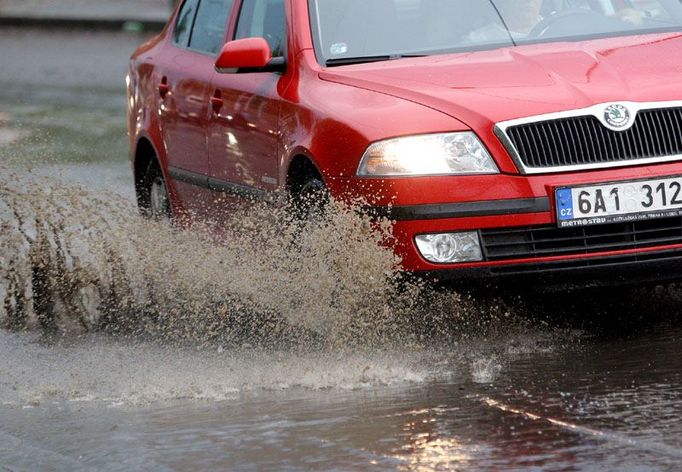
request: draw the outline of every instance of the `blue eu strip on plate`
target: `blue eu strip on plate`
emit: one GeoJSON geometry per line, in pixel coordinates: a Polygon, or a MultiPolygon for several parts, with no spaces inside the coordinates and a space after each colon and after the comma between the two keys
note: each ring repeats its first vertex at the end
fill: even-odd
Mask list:
{"type": "Polygon", "coordinates": [[[560,189],[556,191],[557,210],[557,214],[560,221],[570,220],[574,219],[572,191],[571,189],[560,189]]]}

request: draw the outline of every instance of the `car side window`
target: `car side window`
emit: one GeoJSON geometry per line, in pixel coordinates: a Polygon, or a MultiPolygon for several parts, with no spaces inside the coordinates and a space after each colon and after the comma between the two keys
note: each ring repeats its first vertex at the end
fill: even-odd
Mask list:
{"type": "Polygon", "coordinates": [[[242,6],[237,26],[237,30],[235,39],[239,39],[253,37],[260,37],[265,38],[271,48],[273,57],[280,57],[284,55],[286,44],[286,25],[285,0],[244,0],[242,6]]]}
{"type": "Polygon", "coordinates": [[[196,50],[212,54],[217,54],[221,49],[224,44],[227,20],[233,4],[233,0],[201,0],[199,5],[190,40],[189,47],[196,50]]]}
{"type": "Polygon", "coordinates": [[[194,21],[197,7],[199,0],[186,0],[179,13],[175,28],[173,39],[174,39],[174,43],[182,47],[187,47],[189,42],[190,35],[194,21]]]}

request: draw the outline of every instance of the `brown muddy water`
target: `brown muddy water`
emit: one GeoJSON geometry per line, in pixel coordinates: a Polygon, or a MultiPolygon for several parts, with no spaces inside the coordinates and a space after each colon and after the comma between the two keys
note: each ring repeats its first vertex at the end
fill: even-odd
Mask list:
{"type": "Polygon", "coordinates": [[[219,233],[201,228],[185,232],[138,217],[131,199],[66,165],[61,179],[53,172],[3,169],[0,184],[0,300],[0,470],[596,470],[679,470],[682,463],[680,290],[674,287],[557,296],[539,301],[468,296],[398,281],[395,257],[379,245],[388,236],[389,222],[376,227],[367,219],[341,207],[332,209],[325,221],[301,228],[285,211],[264,207],[237,213],[219,233]]]}

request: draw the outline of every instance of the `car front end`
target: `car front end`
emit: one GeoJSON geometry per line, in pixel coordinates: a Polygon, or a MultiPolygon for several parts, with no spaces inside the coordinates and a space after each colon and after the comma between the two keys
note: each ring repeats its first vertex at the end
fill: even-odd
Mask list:
{"type": "MultiPolygon", "coordinates": [[[[454,177],[417,177],[402,179],[343,179],[343,185],[336,188],[342,195],[389,195],[394,197],[384,205],[373,205],[370,211],[393,220],[398,252],[407,271],[438,279],[478,283],[492,281],[529,289],[580,287],[648,282],[662,282],[682,279],[682,218],[676,189],[682,181],[682,163],[669,163],[531,175],[525,174],[500,174],[454,177]],[[597,191],[601,190],[605,211],[597,210],[598,216],[580,216],[582,189],[590,192],[592,211],[600,202],[597,191]],[[655,201],[650,211],[631,212],[633,204],[648,203],[646,186],[654,189],[655,201]],[[655,190],[662,183],[666,187],[668,206],[663,209],[663,192],[655,190]],[[577,211],[573,218],[566,218],[566,208],[577,211]],[[620,196],[620,202],[616,201],[616,189],[620,196]],[[615,211],[617,202],[623,211],[615,211]]],[[[588,207],[583,194],[583,210],[588,207]]]]}
{"type": "MultiPolygon", "coordinates": [[[[614,7],[598,12],[583,7],[561,12],[542,12],[539,26],[522,38],[509,30],[509,41],[500,43],[493,27],[474,25],[465,42],[449,50],[428,50],[415,36],[392,54],[378,54],[383,45],[353,57],[353,42],[327,38],[313,20],[313,36],[321,80],[378,93],[441,112],[453,121],[450,129],[441,122],[429,132],[417,123],[418,132],[408,133],[387,125],[383,137],[369,141],[352,175],[331,175],[328,181],[333,194],[359,196],[371,202],[371,211],[395,221],[396,248],[407,271],[440,279],[506,281],[529,289],[682,280],[682,82],[678,81],[682,73],[682,4],[660,0],[653,11],[634,4],[626,13],[614,7]],[[493,35],[488,43],[475,44],[481,30],[493,35]],[[632,12],[646,19],[631,25],[632,12]]],[[[406,17],[400,35],[409,36],[409,2],[395,2],[394,18],[406,17]]],[[[320,0],[310,0],[311,11],[321,23],[333,12],[320,0]]],[[[362,15],[372,17],[369,7],[351,2],[348,11],[366,9],[362,15]]],[[[505,0],[492,2],[501,16],[505,0]]],[[[397,39],[400,34],[386,30],[385,36],[397,39]]]]}

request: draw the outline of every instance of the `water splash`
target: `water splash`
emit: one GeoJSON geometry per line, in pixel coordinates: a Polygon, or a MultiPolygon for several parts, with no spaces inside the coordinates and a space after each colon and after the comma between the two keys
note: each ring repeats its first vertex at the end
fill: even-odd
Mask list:
{"type": "Polygon", "coordinates": [[[140,401],[174,398],[222,398],[249,388],[350,388],[443,378],[475,367],[477,357],[504,356],[514,346],[514,333],[527,335],[529,323],[513,314],[508,306],[496,299],[473,299],[452,291],[435,291],[419,281],[402,280],[397,257],[385,244],[391,233],[391,222],[373,220],[345,206],[332,205],[323,221],[301,224],[284,208],[256,205],[231,215],[229,221],[185,230],[141,218],[129,199],[108,191],[95,191],[51,177],[5,170],[0,179],[0,326],[11,332],[32,332],[29,344],[3,333],[5,356],[26,369],[8,368],[0,385],[0,397],[21,403],[48,397],[140,401]]]}
{"type": "Polygon", "coordinates": [[[95,192],[51,178],[5,171],[0,188],[1,243],[0,296],[4,300],[0,313],[0,325],[10,329],[37,329],[59,333],[103,331],[225,345],[249,343],[325,347],[353,347],[415,340],[420,333],[417,328],[446,329],[475,307],[455,293],[439,294],[429,293],[423,284],[400,281],[399,260],[384,243],[390,236],[391,222],[373,220],[339,204],[331,207],[323,220],[302,225],[284,208],[253,205],[246,211],[234,213],[220,229],[204,227],[183,231],[141,218],[128,200],[108,192],[95,192]],[[422,307],[425,297],[429,297],[428,320],[422,307]]]}

